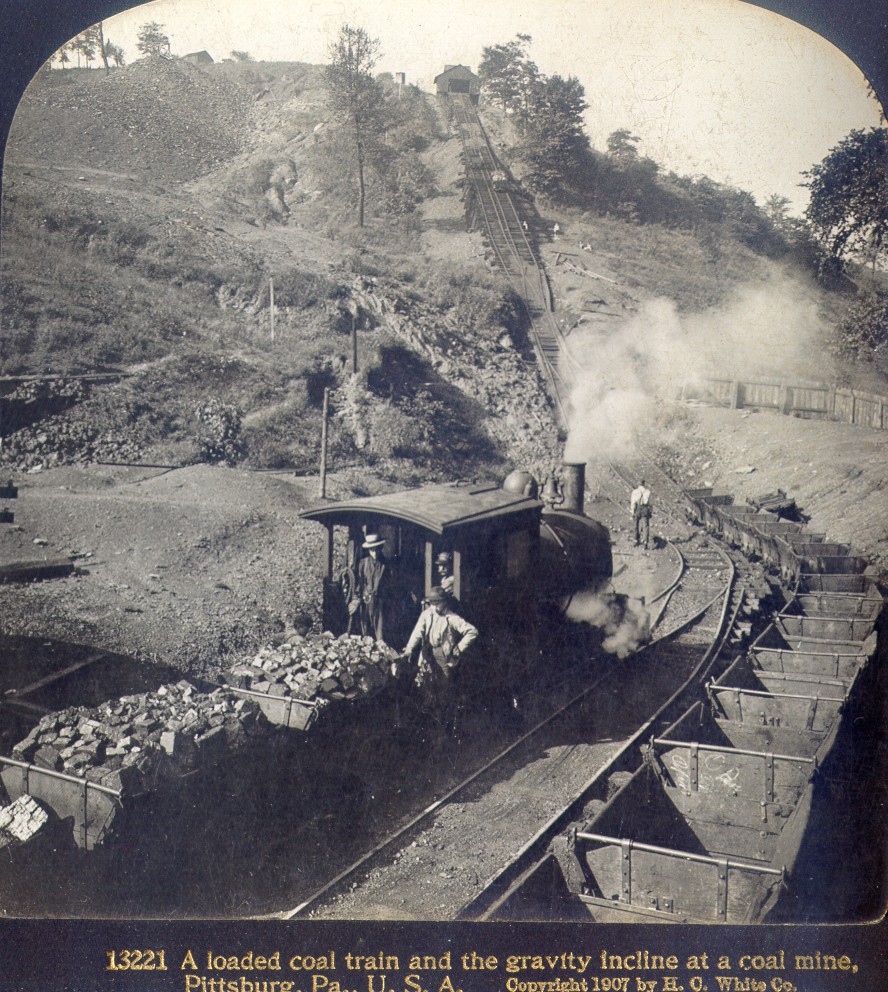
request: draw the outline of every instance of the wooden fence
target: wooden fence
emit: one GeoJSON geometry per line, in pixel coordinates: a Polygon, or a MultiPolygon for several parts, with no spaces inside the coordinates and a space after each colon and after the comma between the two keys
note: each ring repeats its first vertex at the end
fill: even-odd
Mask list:
{"type": "Polygon", "coordinates": [[[792,384],[776,380],[761,379],[749,381],[731,379],[711,378],[697,383],[682,385],[681,396],[682,401],[694,401],[735,409],[754,408],[775,410],[788,415],[835,420],[876,429],[888,429],[888,397],[862,391],[838,387],[813,384],[792,384]]]}

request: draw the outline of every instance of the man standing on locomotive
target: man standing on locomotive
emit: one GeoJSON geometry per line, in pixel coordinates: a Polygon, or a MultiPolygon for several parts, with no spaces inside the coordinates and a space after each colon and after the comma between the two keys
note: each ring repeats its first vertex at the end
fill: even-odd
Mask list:
{"type": "Polygon", "coordinates": [[[439,586],[432,586],[427,598],[429,605],[421,614],[401,656],[409,663],[416,648],[420,648],[415,679],[425,711],[437,715],[446,733],[452,733],[456,706],[451,682],[461,657],[478,636],[478,629],[451,610],[449,595],[439,586]]]}
{"type": "Polygon", "coordinates": [[[368,552],[358,563],[355,594],[361,633],[366,636],[371,636],[380,641],[385,641],[386,635],[391,636],[392,614],[394,595],[392,566],[382,552],[385,542],[375,534],[368,534],[361,547],[368,552]]]}
{"type": "Polygon", "coordinates": [[[630,510],[635,522],[635,547],[641,543],[641,536],[643,531],[645,550],[649,549],[650,536],[651,500],[651,493],[645,484],[645,480],[641,479],[639,485],[632,492],[630,498],[630,510]]]}

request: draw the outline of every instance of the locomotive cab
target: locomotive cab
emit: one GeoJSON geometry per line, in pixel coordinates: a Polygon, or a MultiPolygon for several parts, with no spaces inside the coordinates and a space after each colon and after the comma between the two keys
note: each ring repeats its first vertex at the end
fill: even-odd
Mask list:
{"type": "Polygon", "coordinates": [[[445,559],[454,609],[480,630],[472,679],[476,690],[504,683],[511,684],[540,659],[540,621],[559,614],[571,595],[581,589],[598,588],[611,576],[610,540],[606,528],[577,511],[551,509],[538,497],[536,482],[524,473],[513,473],[504,485],[434,485],[383,495],[329,503],[304,511],[301,516],[321,523],[325,529],[323,560],[323,626],[334,634],[357,633],[348,605],[368,534],[383,542],[383,554],[392,564],[393,603],[385,638],[396,651],[404,646],[432,586],[442,584],[441,561],[445,559]]]}
{"type": "Polygon", "coordinates": [[[510,493],[497,486],[471,486],[455,484],[429,486],[390,494],[331,503],[305,511],[302,515],[325,526],[323,574],[323,626],[335,634],[346,632],[349,623],[348,602],[366,536],[373,533],[384,542],[383,553],[392,565],[397,598],[391,647],[402,647],[432,586],[442,584],[437,558],[447,553],[453,598],[457,601],[457,610],[473,623],[491,625],[493,615],[508,616],[533,594],[533,577],[538,564],[540,520],[544,504],[534,497],[510,493]]]}

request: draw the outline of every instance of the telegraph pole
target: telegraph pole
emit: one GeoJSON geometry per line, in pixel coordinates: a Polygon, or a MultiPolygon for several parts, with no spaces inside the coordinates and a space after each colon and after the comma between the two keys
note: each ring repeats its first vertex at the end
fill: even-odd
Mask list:
{"type": "Polygon", "coordinates": [[[320,462],[320,498],[326,498],[327,451],[328,437],[329,401],[330,387],[324,387],[322,419],[321,449],[320,462]]]}
{"type": "Polygon", "coordinates": [[[272,344],[275,340],[275,310],[274,287],[273,277],[269,277],[270,309],[270,336],[272,344]]]}
{"type": "Polygon", "coordinates": [[[356,315],[352,313],[352,329],[351,333],[352,345],[352,368],[353,374],[356,374],[358,370],[358,351],[357,346],[356,319],[356,315]]]}

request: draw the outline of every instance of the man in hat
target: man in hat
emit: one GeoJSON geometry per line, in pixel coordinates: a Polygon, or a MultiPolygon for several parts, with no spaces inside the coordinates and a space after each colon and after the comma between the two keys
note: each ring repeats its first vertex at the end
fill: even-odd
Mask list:
{"type": "Polygon", "coordinates": [[[438,554],[435,559],[436,579],[436,583],[448,596],[452,596],[455,582],[452,570],[452,556],[450,552],[445,551],[438,554]]]}
{"type": "Polygon", "coordinates": [[[477,638],[478,629],[450,609],[450,598],[440,586],[433,586],[427,597],[428,607],[422,611],[401,657],[410,663],[416,647],[420,648],[417,666],[416,682],[424,709],[437,714],[446,732],[452,733],[456,706],[451,687],[451,681],[462,655],[477,638]]]}
{"type": "Polygon", "coordinates": [[[358,606],[358,617],[362,635],[374,637],[377,641],[384,641],[391,625],[391,614],[393,598],[393,577],[391,564],[383,553],[385,541],[376,534],[372,533],[366,536],[361,548],[368,552],[358,563],[355,595],[358,606]]]}
{"type": "Polygon", "coordinates": [[[646,487],[645,480],[641,479],[639,484],[632,492],[630,498],[630,510],[635,522],[635,546],[640,545],[643,532],[645,549],[649,549],[651,508],[651,491],[646,487]]]}

